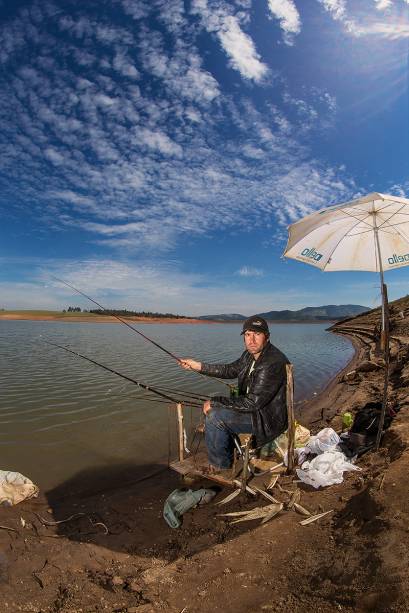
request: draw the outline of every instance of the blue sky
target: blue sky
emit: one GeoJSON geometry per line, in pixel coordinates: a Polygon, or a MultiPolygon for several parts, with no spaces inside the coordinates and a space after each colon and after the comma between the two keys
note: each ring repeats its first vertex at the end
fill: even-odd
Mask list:
{"type": "MultiPolygon", "coordinates": [[[[72,303],[88,309],[91,305],[54,281],[52,275],[63,278],[108,306],[192,314],[231,312],[243,313],[335,303],[379,304],[378,276],[368,273],[326,273],[280,257],[286,244],[286,226],[311,211],[373,191],[404,195],[409,193],[408,59],[409,3],[405,0],[230,0],[180,0],[0,1],[0,215],[0,308],[63,308],[72,303]]],[[[409,269],[400,269],[386,275],[391,299],[409,293],[409,269]]]]}

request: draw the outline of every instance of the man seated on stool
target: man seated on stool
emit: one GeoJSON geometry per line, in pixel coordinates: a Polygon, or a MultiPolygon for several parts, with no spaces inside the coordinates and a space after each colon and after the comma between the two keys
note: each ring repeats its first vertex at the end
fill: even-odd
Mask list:
{"type": "Polygon", "coordinates": [[[197,371],[207,375],[228,379],[238,379],[238,397],[218,396],[206,401],[203,406],[203,412],[205,416],[205,437],[208,454],[210,471],[215,472],[231,468],[233,462],[234,434],[249,433],[254,435],[258,447],[274,439],[284,432],[288,426],[286,399],[286,366],[289,362],[285,355],[269,341],[269,330],[266,320],[256,315],[247,319],[243,325],[244,344],[246,349],[239,359],[229,364],[210,364],[183,357],[180,362],[183,368],[197,371]]]}

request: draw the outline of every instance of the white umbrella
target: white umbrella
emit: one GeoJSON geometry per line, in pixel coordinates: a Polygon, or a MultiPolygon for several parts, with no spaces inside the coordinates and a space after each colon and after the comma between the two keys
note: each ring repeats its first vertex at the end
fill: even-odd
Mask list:
{"type": "MultiPolygon", "coordinates": [[[[382,294],[382,338],[384,342],[387,331],[387,294],[384,282],[384,271],[409,265],[409,199],[374,192],[370,194],[352,201],[326,208],[305,217],[289,227],[289,237],[284,256],[312,265],[324,271],[374,271],[380,274],[382,294]]],[[[385,356],[389,361],[389,350],[387,346],[385,356]]],[[[385,409],[387,396],[385,391],[383,414],[385,409]]],[[[381,417],[380,431],[383,426],[383,417],[381,417]]]]}

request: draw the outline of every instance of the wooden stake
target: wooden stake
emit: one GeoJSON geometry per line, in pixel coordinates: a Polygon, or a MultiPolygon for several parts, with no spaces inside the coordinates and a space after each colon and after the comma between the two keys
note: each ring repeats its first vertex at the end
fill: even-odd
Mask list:
{"type": "Polygon", "coordinates": [[[246,490],[248,477],[249,457],[251,439],[251,435],[242,435],[242,438],[244,438],[244,450],[242,475],[241,484],[241,491],[244,493],[246,490]]]}
{"type": "Polygon", "coordinates": [[[184,459],[184,438],[183,415],[183,408],[181,403],[177,403],[177,407],[178,429],[179,452],[179,461],[183,461],[184,459]]]}
{"type": "Polygon", "coordinates": [[[295,436],[294,400],[293,366],[292,364],[287,364],[286,367],[287,377],[286,400],[287,404],[288,426],[288,456],[287,467],[288,465],[287,473],[292,473],[294,468],[294,458],[295,436]]]}

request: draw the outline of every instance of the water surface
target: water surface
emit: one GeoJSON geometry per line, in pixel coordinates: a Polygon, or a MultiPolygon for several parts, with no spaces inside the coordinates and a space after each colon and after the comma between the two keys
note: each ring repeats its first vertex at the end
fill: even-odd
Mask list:
{"type": "MultiPolygon", "coordinates": [[[[151,401],[135,386],[79,358],[46,344],[46,340],[67,346],[131,377],[154,386],[186,389],[206,394],[227,392],[222,384],[183,370],[169,357],[120,324],[75,323],[26,321],[0,321],[0,469],[18,470],[45,488],[57,485],[83,469],[121,463],[150,464],[166,460],[168,447],[168,425],[171,425],[172,453],[176,455],[174,440],[174,415],[166,404],[151,401]]],[[[296,401],[306,398],[318,392],[353,356],[353,347],[348,340],[326,332],[327,324],[271,324],[271,341],[282,350],[294,364],[296,401]]],[[[240,324],[139,324],[138,328],[177,355],[194,357],[209,362],[227,362],[236,359],[243,350],[240,324]]],[[[197,417],[200,409],[187,409],[187,422],[197,417]]]]}

